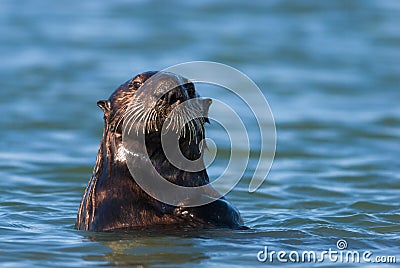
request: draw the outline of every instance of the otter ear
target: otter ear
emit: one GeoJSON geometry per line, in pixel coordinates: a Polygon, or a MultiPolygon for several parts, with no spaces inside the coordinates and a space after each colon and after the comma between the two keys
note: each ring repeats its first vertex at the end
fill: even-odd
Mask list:
{"type": "Polygon", "coordinates": [[[102,109],[104,113],[109,112],[111,109],[111,104],[109,100],[99,100],[97,103],[98,106],[102,109]]]}
{"type": "Polygon", "coordinates": [[[201,99],[202,104],[205,117],[204,116],[205,122],[210,123],[209,119],[208,118],[208,114],[209,108],[212,103],[212,99],[206,98],[205,99],[201,99]]]}

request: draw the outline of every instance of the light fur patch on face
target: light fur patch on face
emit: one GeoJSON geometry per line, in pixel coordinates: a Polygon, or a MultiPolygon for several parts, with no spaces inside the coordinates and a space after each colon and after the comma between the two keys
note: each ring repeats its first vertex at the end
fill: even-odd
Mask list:
{"type": "Polygon", "coordinates": [[[126,150],[125,148],[121,143],[118,147],[118,149],[115,156],[115,160],[119,162],[126,162],[126,150]]]}

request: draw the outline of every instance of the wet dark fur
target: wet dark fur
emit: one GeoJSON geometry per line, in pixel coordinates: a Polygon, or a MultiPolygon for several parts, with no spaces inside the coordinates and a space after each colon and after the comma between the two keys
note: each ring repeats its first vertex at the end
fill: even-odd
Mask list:
{"type": "MultiPolygon", "coordinates": [[[[128,169],[126,162],[118,158],[118,148],[122,143],[122,119],[127,107],[138,88],[150,77],[157,72],[146,72],[139,75],[123,84],[106,100],[99,101],[98,105],[104,112],[105,127],[92,176],[85,191],[80,205],[76,222],[76,229],[95,231],[102,231],[118,229],[126,229],[138,227],[170,226],[217,227],[223,227],[238,228],[242,226],[243,222],[238,211],[224,198],[220,198],[209,204],[197,207],[177,207],[165,204],[151,197],[140,188],[136,183],[128,169]]],[[[159,132],[146,133],[146,147],[152,163],[163,177],[177,184],[184,186],[195,186],[207,184],[209,180],[206,169],[196,172],[186,172],[173,167],[165,158],[161,148],[159,132]]],[[[201,153],[197,143],[191,143],[186,139],[182,138],[179,143],[183,154],[190,159],[197,159],[201,153]]],[[[193,83],[188,83],[186,88],[190,99],[195,97],[194,87],[193,83]]]]}

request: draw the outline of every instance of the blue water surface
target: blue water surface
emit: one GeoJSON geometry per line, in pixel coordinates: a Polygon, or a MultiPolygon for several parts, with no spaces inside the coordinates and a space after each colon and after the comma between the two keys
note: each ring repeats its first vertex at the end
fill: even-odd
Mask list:
{"type": "MultiPolygon", "coordinates": [[[[400,232],[400,107],[400,2],[393,1],[123,1],[52,1],[2,0],[0,10],[0,126],[0,266],[9,267],[154,266],[218,266],[237,267],[267,265],[257,261],[257,253],[263,249],[293,251],[338,249],[335,242],[345,238],[349,250],[370,251],[376,256],[396,256],[399,264],[400,232]],[[74,230],[74,223],[79,203],[93,167],[103,127],[101,110],[96,106],[97,100],[106,99],[116,87],[138,73],[149,70],[159,70],[178,63],[195,60],[215,61],[233,66],[246,74],[257,83],[270,104],[277,126],[277,148],[275,160],[268,178],[257,192],[249,194],[248,185],[258,162],[257,145],[253,145],[248,167],[243,178],[227,198],[240,210],[249,230],[146,230],[130,232],[93,233],[74,230]]],[[[207,126],[207,134],[217,140],[221,152],[229,152],[229,139],[215,123],[207,126]]],[[[222,153],[209,170],[211,177],[216,177],[225,169],[227,153],[222,153]]],[[[223,91],[215,91],[213,96],[228,101],[234,97],[223,91]]],[[[249,132],[257,133],[257,123],[246,122],[249,132]]],[[[326,259],[321,265],[344,265],[326,259]]],[[[207,96],[210,92],[200,86],[201,93],[207,96]]],[[[258,141],[257,134],[250,141],[258,141]]],[[[283,264],[275,259],[274,264],[283,264]]]]}

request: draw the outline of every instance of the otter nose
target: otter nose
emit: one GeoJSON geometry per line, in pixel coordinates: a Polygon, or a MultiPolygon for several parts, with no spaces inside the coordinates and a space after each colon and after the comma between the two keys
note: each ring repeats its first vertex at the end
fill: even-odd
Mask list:
{"type": "Polygon", "coordinates": [[[170,104],[172,104],[179,100],[188,100],[189,96],[184,81],[180,81],[179,77],[167,76],[159,80],[157,87],[157,91],[159,95],[163,99],[170,104]]]}
{"type": "Polygon", "coordinates": [[[180,86],[175,87],[166,94],[165,93],[165,98],[168,103],[171,104],[172,104],[178,101],[179,100],[184,101],[189,99],[189,97],[185,87],[182,85],[178,85],[180,86]]]}

